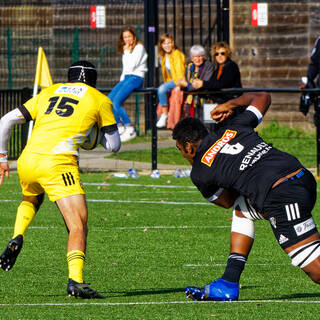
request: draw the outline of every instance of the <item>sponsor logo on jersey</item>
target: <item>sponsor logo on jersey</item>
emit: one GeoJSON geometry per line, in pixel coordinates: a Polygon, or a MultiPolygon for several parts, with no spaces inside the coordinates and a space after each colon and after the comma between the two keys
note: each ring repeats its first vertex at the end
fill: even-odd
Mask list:
{"type": "Polygon", "coordinates": [[[276,223],[276,218],[275,217],[271,217],[269,220],[272,226],[276,229],[277,228],[276,223]]]}
{"type": "Polygon", "coordinates": [[[279,238],[279,241],[278,241],[280,245],[288,241],[289,239],[283,235],[281,234],[279,238]]]}
{"type": "Polygon", "coordinates": [[[77,85],[71,86],[66,85],[62,85],[58,87],[58,88],[55,92],[55,94],[71,94],[81,98],[84,95],[88,88],[87,86],[81,86],[77,85]]]}
{"type": "Polygon", "coordinates": [[[301,223],[294,226],[294,228],[296,232],[297,236],[303,235],[303,234],[308,232],[316,227],[312,217],[307,220],[301,223]]]}
{"type": "Polygon", "coordinates": [[[242,162],[239,168],[240,171],[242,171],[246,169],[247,167],[252,166],[258,161],[262,158],[262,156],[269,152],[272,148],[272,146],[264,142],[262,142],[258,144],[247,153],[242,160],[242,162]]]}
{"type": "Polygon", "coordinates": [[[201,162],[205,164],[210,167],[211,167],[212,164],[216,156],[225,145],[234,138],[237,133],[236,131],[228,130],[226,130],[222,137],[218,140],[206,151],[201,160],[201,162]]]}

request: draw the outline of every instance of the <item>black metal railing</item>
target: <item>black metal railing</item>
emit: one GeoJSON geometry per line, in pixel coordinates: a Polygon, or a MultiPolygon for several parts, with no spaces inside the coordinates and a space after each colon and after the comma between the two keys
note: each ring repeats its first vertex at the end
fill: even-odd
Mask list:
{"type": "MultiPolygon", "coordinates": [[[[314,98],[313,100],[314,110],[314,122],[316,129],[316,149],[317,147],[316,156],[316,175],[320,177],[320,89],[304,89],[302,90],[290,88],[232,88],[230,89],[223,89],[219,91],[205,91],[193,93],[194,95],[203,96],[207,96],[222,93],[220,92],[229,93],[237,93],[239,94],[247,92],[260,92],[262,91],[272,93],[300,93],[298,94],[307,93],[312,94],[314,98]]],[[[156,117],[157,97],[156,88],[147,88],[140,92],[150,93],[152,98],[153,114],[153,118],[151,119],[152,125],[151,124],[152,132],[152,170],[157,169],[157,136],[156,117]]],[[[199,101],[201,99],[196,99],[199,101]]]]}
{"type": "MultiPolygon", "coordinates": [[[[309,93],[314,97],[313,101],[314,109],[314,122],[316,130],[316,172],[317,176],[320,176],[320,101],[318,97],[320,97],[320,89],[305,89],[301,90],[289,88],[233,88],[231,89],[224,89],[220,91],[205,91],[194,93],[194,95],[203,96],[211,96],[222,92],[225,93],[235,93],[239,94],[247,92],[256,92],[263,91],[271,93],[296,93],[300,94],[305,93],[309,93]]],[[[154,111],[149,114],[145,114],[146,127],[151,128],[151,133],[152,137],[151,144],[151,154],[152,170],[157,169],[158,147],[157,145],[158,135],[156,124],[157,116],[156,112],[158,101],[156,88],[143,88],[134,92],[134,94],[140,93],[150,98],[145,101],[152,104],[149,105],[149,109],[154,111]]],[[[26,88],[22,89],[0,90],[0,117],[4,115],[7,112],[21,105],[32,96],[32,88],[26,88]]],[[[10,141],[8,151],[9,155],[9,159],[17,159],[26,144],[28,125],[19,125],[14,128],[10,141]]],[[[106,94],[111,91],[112,88],[98,88],[102,93],[106,94]]],[[[200,105],[197,110],[201,109],[200,105]]]]}
{"type": "MultiPolygon", "coordinates": [[[[25,89],[20,89],[0,90],[0,118],[6,113],[20,106],[32,96],[32,90],[28,88],[23,88],[25,89]]],[[[19,125],[15,126],[12,132],[8,147],[8,159],[12,160],[18,158],[26,143],[28,126],[27,124],[22,124],[24,125],[19,125]]]]}

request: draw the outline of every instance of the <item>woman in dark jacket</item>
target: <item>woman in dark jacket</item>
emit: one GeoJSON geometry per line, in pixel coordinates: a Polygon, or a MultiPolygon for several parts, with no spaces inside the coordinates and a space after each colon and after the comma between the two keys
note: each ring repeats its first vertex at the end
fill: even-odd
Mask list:
{"type": "MultiPolygon", "coordinates": [[[[192,86],[197,89],[201,89],[210,91],[223,89],[228,88],[242,88],[240,71],[238,66],[235,62],[231,60],[231,50],[228,44],[224,42],[219,42],[211,48],[211,54],[215,59],[216,67],[210,80],[206,81],[197,79],[192,82],[192,86]]],[[[214,103],[223,103],[228,100],[233,98],[238,95],[232,94],[220,93],[222,94],[215,94],[212,96],[214,103]]]]}

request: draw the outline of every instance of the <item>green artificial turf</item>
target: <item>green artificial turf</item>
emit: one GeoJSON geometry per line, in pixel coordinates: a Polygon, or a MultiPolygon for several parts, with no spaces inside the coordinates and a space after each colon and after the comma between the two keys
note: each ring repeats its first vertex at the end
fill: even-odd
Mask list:
{"type": "MultiPolygon", "coordinates": [[[[184,287],[191,285],[201,286],[221,276],[229,253],[229,244],[231,211],[207,203],[192,185],[189,178],[175,178],[171,176],[162,176],[158,180],[142,176],[136,179],[115,178],[112,174],[82,174],[88,202],[89,216],[89,232],[84,277],[91,286],[106,296],[105,300],[86,300],[71,298],[66,295],[67,273],[66,253],[67,233],[58,208],[46,198],[26,235],[25,243],[14,268],[8,272],[0,271],[0,319],[245,319],[317,319],[320,300],[320,287],[309,280],[301,270],[290,265],[290,259],[284,254],[274,238],[267,221],[256,222],[256,239],[240,282],[241,286],[239,302],[191,302],[185,298],[184,287]]],[[[1,186],[0,201],[0,247],[4,248],[11,237],[17,207],[21,199],[16,172],[1,186]]],[[[313,213],[316,223],[320,221],[318,203],[313,213]]]]}

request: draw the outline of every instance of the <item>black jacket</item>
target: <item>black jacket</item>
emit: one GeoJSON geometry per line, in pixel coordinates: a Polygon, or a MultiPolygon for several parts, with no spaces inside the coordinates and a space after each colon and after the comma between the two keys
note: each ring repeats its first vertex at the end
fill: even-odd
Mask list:
{"type": "Polygon", "coordinates": [[[317,87],[320,88],[320,75],[319,77],[320,71],[320,37],[318,37],[315,43],[315,47],[313,49],[311,53],[311,61],[309,65],[307,75],[308,81],[308,87],[313,87],[309,85],[310,81],[311,82],[318,76],[316,84],[317,87]]]}
{"type": "MultiPolygon", "coordinates": [[[[228,59],[223,68],[219,79],[216,79],[219,71],[219,66],[216,67],[210,80],[208,81],[204,81],[203,85],[203,89],[209,91],[218,90],[228,88],[242,88],[240,71],[238,66],[235,62],[230,59],[228,59]]],[[[238,95],[228,93],[230,94],[216,94],[212,96],[214,102],[221,103],[233,98],[238,95]]]]}

